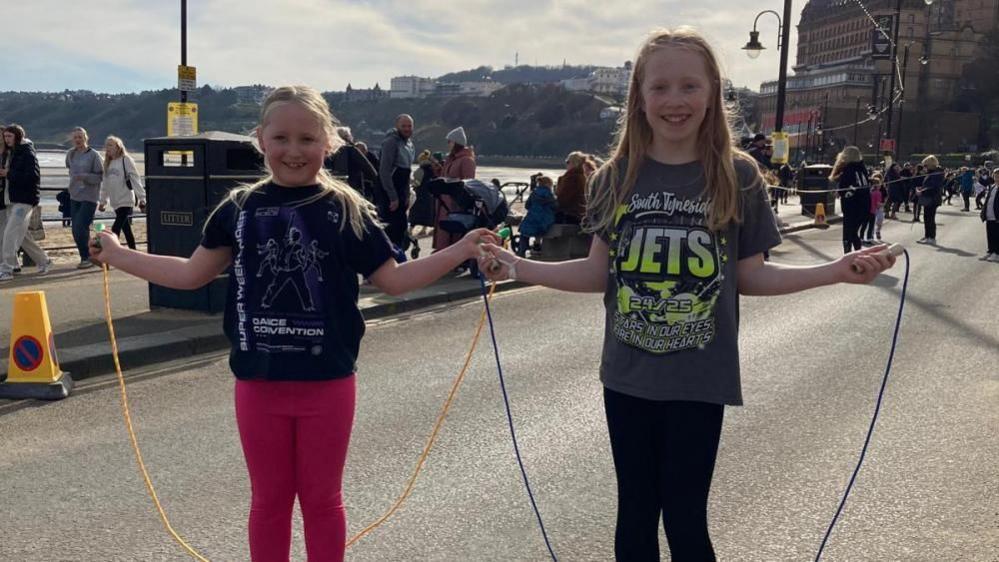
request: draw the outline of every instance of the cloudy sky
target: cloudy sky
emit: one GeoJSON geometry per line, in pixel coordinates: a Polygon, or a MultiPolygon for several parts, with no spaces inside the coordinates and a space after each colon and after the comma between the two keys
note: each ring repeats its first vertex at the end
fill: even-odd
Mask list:
{"type": "MultiPolygon", "coordinates": [[[[512,63],[518,51],[521,64],[559,65],[563,63],[617,66],[632,58],[643,36],[652,28],[691,25],[701,30],[718,50],[726,74],[737,85],[758,89],[761,81],[777,78],[777,19],[770,15],[760,18],[761,41],[769,50],[753,62],[741,50],[757,13],[767,8],[782,12],[782,1],[745,2],[726,0],[188,0],[188,64],[198,67],[198,85],[232,86],[259,83],[268,84],[305,83],[324,90],[342,90],[349,82],[355,87],[370,87],[377,81],[386,89],[391,77],[406,74],[434,76],[487,64],[499,68],[512,63]]],[[[85,89],[101,92],[128,92],[169,87],[176,84],[176,67],[180,59],[180,0],[31,0],[3,3],[6,53],[0,77],[0,90],[54,91],[85,89]]],[[[792,0],[792,24],[796,26],[806,0],[792,0]]],[[[790,65],[794,63],[796,28],[792,26],[790,65]]]]}

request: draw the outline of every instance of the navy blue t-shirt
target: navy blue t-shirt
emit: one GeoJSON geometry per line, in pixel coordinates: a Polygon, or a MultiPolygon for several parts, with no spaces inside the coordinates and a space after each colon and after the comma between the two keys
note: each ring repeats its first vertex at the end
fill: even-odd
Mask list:
{"type": "Polygon", "coordinates": [[[353,374],[360,342],[366,327],[358,305],[358,274],[368,277],[392,257],[392,247],[383,230],[367,217],[363,237],[357,237],[349,224],[341,230],[341,222],[348,220],[339,202],[332,195],[302,206],[295,205],[321,191],[318,186],[286,188],[270,183],[248,196],[241,210],[233,201],[226,202],[208,222],[201,245],[209,249],[231,247],[233,257],[224,321],[224,331],[232,345],[229,364],[237,378],[290,381],[330,380],[353,374]]]}

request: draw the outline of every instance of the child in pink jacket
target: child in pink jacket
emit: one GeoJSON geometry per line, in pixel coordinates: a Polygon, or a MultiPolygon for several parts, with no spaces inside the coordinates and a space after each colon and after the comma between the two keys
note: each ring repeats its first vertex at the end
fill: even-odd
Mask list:
{"type": "Polygon", "coordinates": [[[884,210],[883,205],[885,198],[883,179],[879,173],[874,173],[871,178],[871,202],[870,213],[867,225],[867,234],[865,240],[863,241],[864,245],[874,245],[876,241],[881,241],[881,229],[884,219],[884,210]]]}

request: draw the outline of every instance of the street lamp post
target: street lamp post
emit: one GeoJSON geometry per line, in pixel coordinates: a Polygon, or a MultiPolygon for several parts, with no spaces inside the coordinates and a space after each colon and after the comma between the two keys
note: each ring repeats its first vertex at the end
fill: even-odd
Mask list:
{"type": "Polygon", "coordinates": [[[773,10],[766,10],[759,13],[754,20],[753,29],[750,33],[750,40],[742,49],[747,51],[748,57],[756,59],[765,47],[759,42],[759,33],[757,29],[758,19],[763,15],[769,13],[777,17],[779,26],[778,41],[778,48],[780,52],[780,62],[778,84],[777,102],[774,132],[783,132],[783,124],[787,76],[788,45],[790,34],[791,0],[784,0],[783,11],[783,18],[773,10]]]}

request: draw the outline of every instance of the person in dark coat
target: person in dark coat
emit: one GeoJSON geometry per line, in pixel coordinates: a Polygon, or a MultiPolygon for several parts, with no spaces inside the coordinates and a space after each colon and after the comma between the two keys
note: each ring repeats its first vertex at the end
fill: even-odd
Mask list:
{"type": "Polygon", "coordinates": [[[982,167],[979,171],[978,183],[984,188],[977,191],[975,197],[976,210],[984,209],[984,198],[990,187],[996,183],[989,171],[986,167],[982,167]]]}
{"type": "Polygon", "coordinates": [[[837,182],[843,215],[843,232],[842,239],[845,254],[855,250],[860,250],[862,245],[860,230],[867,220],[871,204],[868,172],[859,149],[854,146],[846,146],[837,158],[830,176],[831,181],[837,182]]]}
{"type": "Polygon", "coordinates": [[[557,202],[556,221],[561,224],[580,224],[585,212],[585,194],[587,178],[584,166],[586,162],[586,155],[578,151],[574,151],[568,155],[565,162],[567,169],[565,173],[557,179],[555,194],[557,202]]]}
{"type": "Polygon", "coordinates": [[[913,189],[912,184],[912,179],[914,175],[914,171],[910,163],[906,162],[901,171],[900,174],[902,180],[901,184],[904,189],[904,198],[903,200],[905,213],[911,212],[910,206],[911,194],[913,189]]]}
{"type": "Polygon", "coordinates": [[[771,163],[772,151],[772,147],[767,147],[767,136],[761,133],[757,133],[754,137],[747,149],[747,151],[759,165],[761,172],[771,169],[774,165],[771,163]]]}
{"type": "Polygon", "coordinates": [[[430,150],[424,150],[417,158],[418,167],[414,174],[413,181],[416,198],[409,210],[409,222],[411,226],[419,226],[422,230],[419,234],[425,234],[429,228],[434,226],[436,221],[436,201],[429,187],[430,182],[439,176],[441,171],[441,165],[433,159],[430,150]]]}
{"type": "Polygon", "coordinates": [[[922,205],[920,204],[918,195],[926,178],[926,167],[922,164],[918,164],[913,176],[910,180],[909,199],[913,204],[913,215],[912,222],[921,222],[920,218],[922,209],[922,205]]]}
{"type": "Polygon", "coordinates": [[[890,203],[888,217],[890,219],[897,219],[897,213],[901,207],[905,200],[905,188],[904,181],[901,175],[901,167],[898,163],[894,163],[887,169],[886,179],[888,194],[888,199],[890,203]]]}
{"type": "Polygon", "coordinates": [[[924,237],[916,243],[936,244],[936,227],[935,218],[937,208],[940,204],[944,182],[944,175],[937,158],[931,154],[921,162],[925,170],[921,183],[916,191],[917,199],[916,204],[923,208],[924,224],[924,237]]]}
{"type": "Polygon", "coordinates": [[[525,257],[530,244],[530,237],[541,238],[555,222],[556,199],[552,190],[553,184],[551,177],[542,175],[536,177],[531,193],[525,204],[527,213],[518,230],[518,243],[516,249],[517,256],[525,257]]]}
{"type": "Polygon", "coordinates": [[[980,258],[981,260],[999,263],[999,184],[994,180],[999,180],[999,167],[993,173],[993,182],[985,192],[983,207],[980,216],[986,227],[987,249],[987,253],[980,258]]]}
{"type": "Polygon", "coordinates": [[[6,166],[0,170],[0,176],[6,180],[6,199],[10,202],[4,211],[6,218],[0,248],[0,281],[9,281],[13,279],[14,270],[18,268],[17,251],[21,247],[33,262],[38,265],[38,274],[46,274],[53,264],[47,255],[27,233],[30,225],[31,214],[40,201],[40,167],[33,144],[26,137],[25,129],[13,123],[3,129],[3,141],[6,145],[8,154],[6,166]]]}
{"type": "Polygon", "coordinates": [[[378,178],[377,172],[373,165],[357,147],[354,142],[351,131],[348,127],[338,127],[337,132],[344,144],[338,148],[336,152],[326,159],[326,166],[334,176],[346,176],[348,184],[370,201],[373,201],[373,195],[366,185],[373,185],[378,178]]]}
{"type": "Polygon", "coordinates": [[[964,206],[961,210],[963,212],[970,212],[970,198],[974,191],[975,178],[975,174],[973,170],[967,167],[962,167],[960,171],[960,192],[963,200],[964,206]]]}

